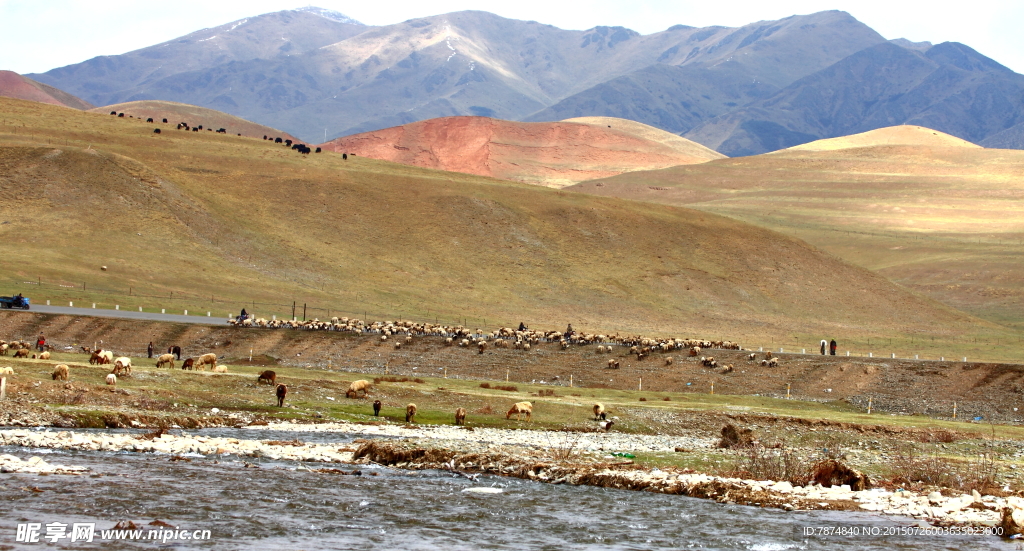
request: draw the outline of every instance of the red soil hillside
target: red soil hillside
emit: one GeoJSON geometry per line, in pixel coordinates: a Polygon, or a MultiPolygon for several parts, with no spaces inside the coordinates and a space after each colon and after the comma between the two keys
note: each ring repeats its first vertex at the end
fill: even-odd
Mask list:
{"type": "Polygon", "coordinates": [[[240,134],[244,137],[259,138],[266,136],[273,138],[277,137],[299,141],[292,136],[274,128],[256,123],[219,111],[193,105],[157,100],[143,100],[96,107],[89,112],[108,114],[113,111],[124,113],[126,117],[145,120],[152,117],[159,124],[165,117],[169,124],[175,125],[180,122],[186,122],[191,126],[203,126],[204,131],[211,129],[215,131],[222,127],[232,135],[240,134]]]}
{"type": "Polygon", "coordinates": [[[51,86],[40,83],[11,71],[1,70],[0,75],[0,96],[64,106],[82,110],[91,109],[92,105],[76,97],[51,86]]]}
{"type": "Polygon", "coordinates": [[[659,135],[668,133],[630,121],[615,119],[601,119],[602,124],[583,123],[566,121],[527,123],[480,117],[444,117],[339,138],[321,145],[326,150],[428,168],[486,176],[554,187],[562,187],[589,179],[615,175],[627,172],[706,162],[723,156],[677,136],[667,139],[659,135]]]}

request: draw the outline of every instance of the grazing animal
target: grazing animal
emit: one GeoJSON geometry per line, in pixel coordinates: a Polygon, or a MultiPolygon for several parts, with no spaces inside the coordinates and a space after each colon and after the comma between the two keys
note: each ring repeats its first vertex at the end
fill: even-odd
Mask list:
{"type": "Polygon", "coordinates": [[[182,370],[190,370],[194,369],[194,364],[195,360],[192,358],[188,358],[183,362],[182,366],[182,370]]]}
{"type": "Polygon", "coordinates": [[[119,357],[114,363],[114,367],[112,371],[115,375],[130,375],[132,367],[130,358],[126,357],[119,357]]]}
{"type": "Polygon", "coordinates": [[[112,385],[110,386],[116,385],[117,377],[115,374],[111,373],[106,376],[106,377],[105,381],[107,385],[112,385]]]}
{"type": "Polygon", "coordinates": [[[380,400],[376,400],[373,402],[373,406],[374,416],[379,416],[380,409],[382,404],[381,404],[380,400]]]}
{"type": "Polygon", "coordinates": [[[176,357],[176,359],[180,361],[181,359],[181,347],[179,346],[172,346],[170,347],[169,347],[167,352],[169,353],[173,353],[176,357]]]}
{"type": "Polygon", "coordinates": [[[487,347],[487,343],[485,342],[481,342],[479,343],[478,344],[478,353],[483,355],[487,347]]]}
{"type": "Polygon", "coordinates": [[[406,408],[406,414],[405,421],[408,423],[415,423],[415,416],[417,412],[417,406],[413,403],[409,403],[406,408]]]}
{"type": "Polygon", "coordinates": [[[157,128],[153,130],[155,134],[159,134],[161,133],[161,129],[157,128]]]}
{"type": "Polygon", "coordinates": [[[257,383],[266,383],[272,385],[276,384],[276,373],[271,370],[265,370],[258,376],[257,383]]]}
{"type": "Polygon", "coordinates": [[[599,426],[604,430],[607,432],[610,431],[611,428],[614,423],[614,421],[610,420],[605,420],[607,421],[603,421],[599,422],[599,426]]]}
{"type": "Polygon", "coordinates": [[[4,367],[0,368],[0,375],[14,375],[14,372],[12,367],[4,367]]]}
{"type": "Polygon", "coordinates": [[[748,361],[755,361],[756,359],[756,354],[754,353],[752,353],[748,355],[748,361]]]}
{"type": "Polygon", "coordinates": [[[49,360],[51,355],[49,351],[44,351],[39,354],[38,358],[41,360],[49,360]]]}
{"type": "Polygon", "coordinates": [[[529,402],[520,402],[513,405],[506,415],[506,419],[510,419],[512,414],[517,414],[517,421],[521,420],[521,415],[526,413],[527,421],[532,421],[532,404],[529,402]]]}
{"type": "Polygon", "coordinates": [[[58,380],[67,381],[69,377],[69,369],[67,365],[62,364],[55,366],[52,376],[52,380],[58,380]]]}
{"type": "Polygon", "coordinates": [[[20,350],[16,350],[13,357],[16,358],[28,358],[29,354],[29,353],[28,349],[18,349],[20,350]]]}
{"type": "Polygon", "coordinates": [[[227,373],[228,371],[227,366],[225,365],[218,365],[213,367],[212,372],[217,373],[227,373]]]}
{"type": "Polygon", "coordinates": [[[358,380],[351,383],[346,393],[346,398],[358,398],[360,390],[363,394],[365,396],[372,383],[366,380],[358,380]]]}
{"type": "Polygon", "coordinates": [[[5,343],[1,343],[3,344],[0,344],[0,355],[6,356],[8,353],[9,347],[10,346],[5,343]]]}
{"type": "Polygon", "coordinates": [[[455,425],[465,425],[466,409],[462,407],[458,407],[455,412],[455,425]]]}
{"type": "Polygon", "coordinates": [[[773,356],[772,355],[771,351],[768,351],[766,354],[766,359],[772,359],[773,356]]]}
{"type": "Polygon", "coordinates": [[[596,403],[593,405],[593,409],[595,420],[599,419],[606,420],[606,411],[604,405],[600,403],[596,403]]]}
{"type": "Polygon", "coordinates": [[[216,362],[217,358],[216,354],[212,353],[204,354],[197,359],[194,364],[194,369],[199,370],[205,370],[205,366],[208,365],[211,367],[211,370],[217,368],[216,362]]]}
{"type": "Polygon", "coordinates": [[[665,358],[665,365],[668,366],[672,365],[674,360],[673,357],[670,356],[665,358]]]}
{"type": "Polygon", "coordinates": [[[158,368],[168,365],[171,370],[175,367],[174,364],[175,358],[173,354],[169,353],[160,355],[157,359],[156,366],[158,368]]]}
{"type": "Polygon", "coordinates": [[[283,407],[284,401],[288,391],[287,386],[283,384],[278,384],[276,390],[276,394],[278,401],[278,407],[283,407]]]}

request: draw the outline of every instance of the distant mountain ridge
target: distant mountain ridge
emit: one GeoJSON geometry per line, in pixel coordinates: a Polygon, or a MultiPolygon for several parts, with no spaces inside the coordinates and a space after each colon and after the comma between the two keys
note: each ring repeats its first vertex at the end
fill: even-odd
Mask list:
{"type": "Polygon", "coordinates": [[[338,12],[308,7],[250,17],[119,56],[105,56],[31,77],[100,105],[146,99],[157,99],[204,106],[277,128],[312,142],[447,116],[481,116],[516,121],[557,121],[575,117],[606,116],[633,120],[681,135],[729,155],[747,155],[896,124],[920,124],[978,143],[1023,121],[1020,76],[964,45],[888,40],[847,13],[835,10],[757,22],[737,28],[675,26],[645,36],[624,27],[600,26],[582,31],[565,30],[531,21],[511,20],[481,11],[464,11],[414,19],[381,27],[366,26],[338,12]]]}
{"type": "Polygon", "coordinates": [[[54,87],[44,84],[10,71],[0,70],[0,96],[65,106],[81,110],[92,109],[93,105],[54,87]]]}

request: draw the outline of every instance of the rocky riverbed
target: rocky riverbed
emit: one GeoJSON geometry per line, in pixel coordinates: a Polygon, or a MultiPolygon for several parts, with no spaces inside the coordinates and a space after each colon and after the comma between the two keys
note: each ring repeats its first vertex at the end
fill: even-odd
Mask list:
{"type": "MultiPolygon", "coordinates": [[[[286,423],[237,430],[242,438],[156,432],[150,434],[16,429],[0,431],[0,445],[32,449],[41,448],[88,451],[112,451],[165,454],[177,459],[190,455],[214,456],[229,455],[301,462],[354,464],[374,463],[407,469],[446,469],[469,476],[488,473],[559,484],[579,484],[701,497],[723,502],[793,510],[859,510],[927,522],[935,525],[1001,529],[1012,535],[1024,529],[1024,499],[1015,496],[1003,497],[974,493],[953,495],[882,489],[853,490],[850,486],[796,486],[786,482],[721,477],[677,469],[642,469],[621,455],[631,452],[710,448],[711,439],[603,433],[584,433],[491,429],[467,429],[448,426],[418,427],[362,424],[298,425],[286,423]],[[321,439],[337,433],[337,441],[317,443],[260,439],[261,432],[320,433],[321,439]]],[[[0,471],[73,474],[85,471],[80,467],[48,464],[37,457],[24,460],[9,454],[0,457],[0,471]]]]}

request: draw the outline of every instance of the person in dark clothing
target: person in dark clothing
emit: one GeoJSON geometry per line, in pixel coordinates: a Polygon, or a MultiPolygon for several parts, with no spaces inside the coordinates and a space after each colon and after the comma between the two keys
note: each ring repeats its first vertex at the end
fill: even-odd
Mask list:
{"type": "Polygon", "coordinates": [[[832,339],[829,346],[831,355],[836,355],[837,344],[835,340],[836,339],[832,339]]]}
{"type": "Polygon", "coordinates": [[[521,322],[518,329],[520,331],[526,331],[527,329],[527,325],[526,327],[525,323],[521,322]]]}
{"type": "Polygon", "coordinates": [[[826,355],[826,347],[827,343],[823,338],[820,343],[820,354],[822,355],[826,355]]]}
{"type": "Polygon", "coordinates": [[[243,320],[247,319],[247,315],[248,315],[245,309],[244,308],[241,310],[240,319],[243,320]]]}
{"type": "Polygon", "coordinates": [[[38,351],[41,352],[45,349],[46,341],[44,335],[40,334],[36,344],[38,351]]]}
{"type": "Polygon", "coordinates": [[[147,349],[148,357],[148,358],[152,358],[153,356],[153,351],[154,349],[153,342],[150,342],[147,349]]]}

